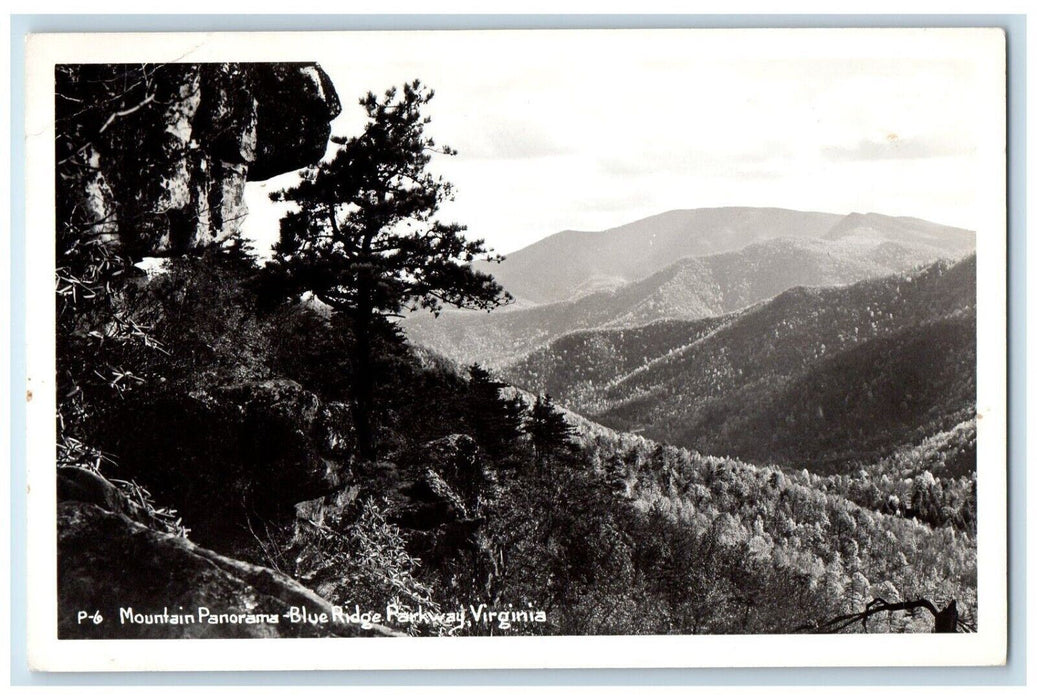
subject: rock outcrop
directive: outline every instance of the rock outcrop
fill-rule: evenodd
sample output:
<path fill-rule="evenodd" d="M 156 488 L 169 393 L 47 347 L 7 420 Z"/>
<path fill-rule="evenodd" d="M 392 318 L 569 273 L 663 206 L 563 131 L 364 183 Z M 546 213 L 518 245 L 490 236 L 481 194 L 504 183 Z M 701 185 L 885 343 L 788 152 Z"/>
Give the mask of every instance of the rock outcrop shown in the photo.
<path fill-rule="evenodd" d="M 94 504 L 107 511 L 125 516 L 145 526 L 163 533 L 182 535 L 186 536 L 187 532 L 175 510 L 157 507 L 152 504 L 150 493 L 133 482 L 123 482 L 121 489 L 98 473 L 82 467 L 60 466 L 57 471 L 57 501 L 75 501 Z"/>
<path fill-rule="evenodd" d="M 160 502 L 175 507 L 201 543 L 219 548 L 246 533 L 248 515 L 273 518 L 292 513 L 294 504 L 328 494 L 349 483 L 354 470 L 355 448 L 349 409 L 344 404 L 322 401 L 294 381 L 278 379 L 225 386 L 202 392 L 154 396 L 124 402 L 110 424 L 116 426 L 104 441 L 106 449 L 119 455 L 119 464 L 109 469 L 114 476 L 135 479 L 148 488 Z"/>
<path fill-rule="evenodd" d="M 478 557 L 489 560 L 483 530 L 490 502 L 496 495 L 496 477 L 473 439 L 465 434 L 453 434 L 430 442 L 394 457 L 393 461 L 357 465 L 356 481 L 326 496 L 295 504 L 296 518 L 318 526 L 347 517 L 357 500 L 367 495 L 375 495 L 384 506 L 387 520 L 408 532 L 413 551 L 425 564 L 434 567 L 445 567 L 460 552 L 474 553 Z"/>
<path fill-rule="evenodd" d="M 121 64 L 65 65 L 56 67 L 56 141 L 58 189 L 58 234 L 72 240 L 95 237 L 116 245 L 131 258 L 177 254 L 230 238 L 236 234 L 247 211 L 242 195 L 247 180 L 260 180 L 316 163 L 326 152 L 331 122 L 342 109 L 330 78 L 316 63 L 226 64 Z"/>
<path fill-rule="evenodd" d="M 491 492 L 495 477 L 486 467 L 485 459 L 474 440 L 467 435 L 454 434 L 426 443 L 419 448 L 399 457 L 399 461 L 409 473 L 409 478 L 400 480 L 395 486 L 395 517 L 403 527 L 421 530 L 431 530 L 448 523 L 469 521 L 482 516 L 485 496 Z"/>

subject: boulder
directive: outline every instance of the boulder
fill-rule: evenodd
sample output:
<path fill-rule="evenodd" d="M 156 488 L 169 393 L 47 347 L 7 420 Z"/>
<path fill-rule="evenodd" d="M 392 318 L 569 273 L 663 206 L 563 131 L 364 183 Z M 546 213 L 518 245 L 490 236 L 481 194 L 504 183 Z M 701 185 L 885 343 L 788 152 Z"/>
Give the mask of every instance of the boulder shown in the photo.
<path fill-rule="evenodd" d="M 339 99 L 330 78 L 318 64 L 253 64 L 253 92 L 255 96 L 257 116 L 257 152 L 249 170 L 249 180 L 264 180 L 279 174 L 317 163 L 325 154 L 330 134 L 330 122 L 342 111 Z"/>
<path fill-rule="evenodd" d="M 152 501 L 150 493 L 135 483 L 125 482 L 120 488 L 96 472 L 83 468 L 71 466 L 60 466 L 57 471 L 57 497 L 59 501 L 75 501 L 94 504 L 108 511 L 126 516 L 147 527 L 170 534 L 187 534 L 181 520 L 173 509 L 155 507 Z"/>
<path fill-rule="evenodd" d="M 57 485 L 56 492 L 58 501 L 76 501 L 96 505 L 108 511 L 133 517 L 137 514 L 133 504 L 129 500 L 115 485 L 95 472 L 77 467 L 59 467 L 57 471 Z"/>

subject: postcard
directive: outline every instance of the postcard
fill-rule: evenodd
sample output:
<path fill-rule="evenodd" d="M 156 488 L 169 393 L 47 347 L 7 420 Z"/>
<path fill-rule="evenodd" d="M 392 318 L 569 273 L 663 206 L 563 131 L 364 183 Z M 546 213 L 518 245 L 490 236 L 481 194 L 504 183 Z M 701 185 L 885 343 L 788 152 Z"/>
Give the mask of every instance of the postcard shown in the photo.
<path fill-rule="evenodd" d="M 29 658 L 46 671 L 996 665 L 1006 660 L 1006 39 L 999 28 L 802 29 L 529 30 L 33 35 L 27 45 Z"/>

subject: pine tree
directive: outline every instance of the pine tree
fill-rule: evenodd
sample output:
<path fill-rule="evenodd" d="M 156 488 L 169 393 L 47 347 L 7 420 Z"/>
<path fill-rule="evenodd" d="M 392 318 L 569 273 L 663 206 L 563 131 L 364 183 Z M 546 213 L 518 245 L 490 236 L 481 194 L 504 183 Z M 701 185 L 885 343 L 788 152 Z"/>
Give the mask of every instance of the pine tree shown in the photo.
<path fill-rule="evenodd" d="M 353 400 L 359 450 L 364 457 L 373 457 L 371 409 L 376 387 L 375 367 L 372 359 L 374 337 L 386 328 L 386 320 L 404 311 L 422 308 L 438 314 L 444 305 L 489 310 L 508 302 L 511 298 L 489 274 L 473 270 L 470 263 L 488 253 L 482 240 L 466 240 L 462 224 L 440 222 L 435 216 L 442 204 L 452 199 L 452 185 L 426 171 L 433 153 L 455 154 L 448 146 L 440 149 L 424 130 L 431 119 L 421 113 L 434 95 L 417 80 L 400 89 L 390 88 L 381 100 L 371 92 L 360 101 L 369 118 L 364 132 L 354 138 L 331 138 L 339 147 L 333 158 L 303 172 L 300 183 L 270 196 L 276 201 L 292 202 L 298 206 L 281 220 L 281 235 L 270 270 L 281 292 L 294 298 L 308 292 L 351 320 L 354 343 Z"/>
<path fill-rule="evenodd" d="M 526 411 L 524 403 L 518 397 L 506 398 L 501 397 L 501 391 L 507 384 L 494 380 L 488 371 L 476 363 L 469 367 L 469 397 L 467 407 L 467 419 L 477 441 L 484 450 L 495 460 L 505 457 L 515 448 L 517 441 L 521 437 Z"/>
<path fill-rule="evenodd" d="M 537 470 L 542 472 L 548 457 L 572 451 L 575 447 L 574 437 L 576 431 L 566 420 L 563 414 L 555 408 L 550 394 L 538 395 L 532 410 L 528 431 L 532 439 Z"/>

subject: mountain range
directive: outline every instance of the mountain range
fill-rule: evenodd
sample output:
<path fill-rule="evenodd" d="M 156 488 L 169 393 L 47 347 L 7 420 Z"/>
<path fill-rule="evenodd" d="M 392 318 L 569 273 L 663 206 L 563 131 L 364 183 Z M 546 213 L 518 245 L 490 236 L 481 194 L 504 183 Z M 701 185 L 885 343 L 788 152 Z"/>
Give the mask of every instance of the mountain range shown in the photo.
<path fill-rule="evenodd" d="M 767 209 L 714 209 L 671 212 L 599 233 L 562 232 L 511 255 L 501 266 L 487 268 L 519 301 L 515 306 L 488 313 L 449 310 L 436 319 L 427 314 L 410 316 L 404 323 L 409 339 L 466 364 L 476 362 L 500 368 L 565 334 L 580 329 L 633 327 L 665 319 L 698 319 L 722 315 L 758 303 L 795 286 L 837 286 L 908 270 L 944 258 L 959 258 L 975 248 L 972 232 L 913 219 L 867 214 L 835 215 Z"/>
<path fill-rule="evenodd" d="M 724 207 L 669 211 L 600 232 L 561 231 L 509 255 L 501 265 L 481 264 L 518 299 L 540 304 L 569 300 L 603 289 L 611 289 L 643 279 L 684 257 L 699 257 L 738 250 L 755 243 L 778 238 L 869 241 L 886 241 L 930 247 L 944 256 L 958 257 L 974 249 L 973 231 L 936 224 L 915 218 L 886 216 L 874 213 L 841 215 L 770 208 Z"/>

